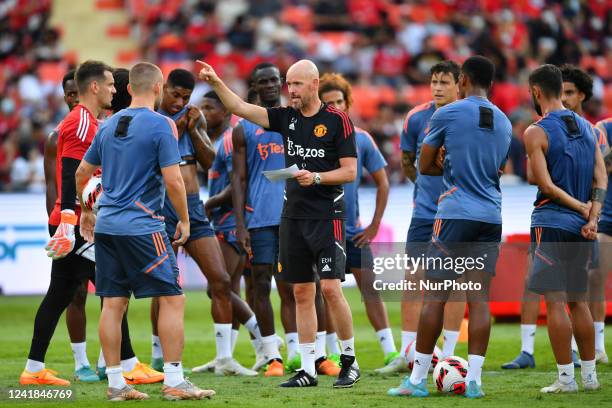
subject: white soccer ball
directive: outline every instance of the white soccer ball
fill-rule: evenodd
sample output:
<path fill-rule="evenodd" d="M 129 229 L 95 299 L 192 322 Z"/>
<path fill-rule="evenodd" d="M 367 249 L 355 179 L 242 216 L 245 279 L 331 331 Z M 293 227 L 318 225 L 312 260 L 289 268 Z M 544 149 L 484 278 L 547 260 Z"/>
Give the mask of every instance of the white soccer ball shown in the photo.
<path fill-rule="evenodd" d="M 433 373 L 433 380 L 439 392 L 444 393 L 456 394 L 461 395 L 465 393 L 466 387 L 465 378 L 467 374 L 468 362 L 463 358 L 456 356 L 451 356 L 441 360 L 436 366 Z"/>
<path fill-rule="evenodd" d="M 95 213 L 97 213 L 99 200 L 103 192 L 101 177 L 97 176 L 92 176 L 89 180 L 83 190 L 82 195 L 82 200 L 86 208 L 93 211 Z"/>
<path fill-rule="evenodd" d="M 408 367 L 412 371 L 415 358 L 416 346 L 416 340 L 408 344 L 406 351 L 406 358 L 408 362 Z M 438 362 L 439 357 L 442 353 L 438 346 L 435 346 L 430 367 L 431 372 Z"/>

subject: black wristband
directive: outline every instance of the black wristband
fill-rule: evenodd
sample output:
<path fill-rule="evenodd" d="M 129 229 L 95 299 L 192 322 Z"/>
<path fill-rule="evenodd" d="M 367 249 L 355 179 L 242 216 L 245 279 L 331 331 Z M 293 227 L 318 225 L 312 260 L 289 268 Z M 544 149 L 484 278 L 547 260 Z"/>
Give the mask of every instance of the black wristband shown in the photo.
<path fill-rule="evenodd" d="M 591 197 L 591 201 L 595 202 L 599 202 L 603 204 L 605 200 L 607 192 L 605 189 L 597 188 L 593 188 L 592 191 Z"/>

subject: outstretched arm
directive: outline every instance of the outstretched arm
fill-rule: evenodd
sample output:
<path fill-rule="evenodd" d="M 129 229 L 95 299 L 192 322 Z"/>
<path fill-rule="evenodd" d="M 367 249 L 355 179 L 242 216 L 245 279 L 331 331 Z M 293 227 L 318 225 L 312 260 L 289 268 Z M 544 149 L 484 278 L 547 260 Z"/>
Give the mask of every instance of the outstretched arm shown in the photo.
<path fill-rule="evenodd" d="M 217 75 L 211 66 L 202 61 L 195 61 L 203 67 L 199 73 L 199 78 L 207 82 L 217 94 L 225 107 L 232 113 L 266 128 L 270 127 L 267 110 L 265 108 L 245 102 L 241 98 L 228 88 L 225 84 Z"/>

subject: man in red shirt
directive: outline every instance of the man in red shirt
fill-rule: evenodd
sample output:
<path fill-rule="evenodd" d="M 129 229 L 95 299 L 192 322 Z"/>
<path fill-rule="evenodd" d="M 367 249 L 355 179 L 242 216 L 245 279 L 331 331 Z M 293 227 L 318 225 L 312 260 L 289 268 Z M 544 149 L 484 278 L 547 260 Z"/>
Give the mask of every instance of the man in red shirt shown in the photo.
<path fill-rule="evenodd" d="M 98 128 L 97 116 L 105 109 L 110 109 L 112 98 L 115 92 L 112 68 L 101 62 L 95 61 L 86 61 L 76 70 L 75 79 L 78 90 L 80 103 L 69 113 L 58 128 L 56 173 L 58 197 L 49 218 L 51 238 L 46 248 L 48 256 L 53 257 L 50 287 L 39 308 L 35 319 L 34 332 L 26 366 L 20 378 L 20 384 L 37 384 L 67 386 L 71 383 L 55 376 L 53 371 L 45 368 L 44 359 L 48 347 L 59 318 L 73 298 L 83 280 L 95 280 L 95 263 L 79 254 L 89 246 L 78 233 L 80 209 L 76 195 L 75 172 L 82 158 L 93 140 Z"/>

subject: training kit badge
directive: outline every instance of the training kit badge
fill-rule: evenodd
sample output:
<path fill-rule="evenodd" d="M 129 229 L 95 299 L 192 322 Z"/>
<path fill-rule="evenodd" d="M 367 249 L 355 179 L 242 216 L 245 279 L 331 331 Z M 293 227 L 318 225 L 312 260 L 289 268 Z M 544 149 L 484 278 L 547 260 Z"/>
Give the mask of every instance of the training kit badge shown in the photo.
<path fill-rule="evenodd" d="M 314 128 L 314 135 L 317 137 L 321 137 L 325 136 L 327 132 L 327 127 L 321 123 Z"/>

